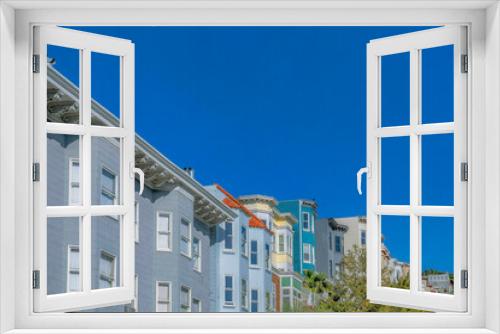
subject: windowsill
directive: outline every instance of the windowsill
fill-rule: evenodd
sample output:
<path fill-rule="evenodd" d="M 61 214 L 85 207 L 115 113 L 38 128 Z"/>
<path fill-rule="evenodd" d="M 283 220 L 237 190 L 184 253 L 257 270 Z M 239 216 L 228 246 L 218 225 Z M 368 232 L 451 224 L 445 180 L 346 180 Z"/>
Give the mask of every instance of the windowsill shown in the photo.
<path fill-rule="evenodd" d="M 249 265 L 249 269 L 260 269 L 262 268 L 258 265 Z"/>
<path fill-rule="evenodd" d="M 181 252 L 180 254 L 185 257 L 191 260 L 192 258 L 193 257 L 189 254 L 186 254 Z"/>
<path fill-rule="evenodd" d="M 158 249 L 157 247 L 156 251 L 159 252 L 172 252 L 172 249 Z"/>
<path fill-rule="evenodd" d="M 234 254 L 237 252 L 233 249 L 225 249 L 224 248 L 223 253 L 228 254 Z"/>
<path fill-rule="evenodd" d="M 236 308 L 236 305 L 234 304 L 223 304 L 223 307 L 230 308 Z"/>

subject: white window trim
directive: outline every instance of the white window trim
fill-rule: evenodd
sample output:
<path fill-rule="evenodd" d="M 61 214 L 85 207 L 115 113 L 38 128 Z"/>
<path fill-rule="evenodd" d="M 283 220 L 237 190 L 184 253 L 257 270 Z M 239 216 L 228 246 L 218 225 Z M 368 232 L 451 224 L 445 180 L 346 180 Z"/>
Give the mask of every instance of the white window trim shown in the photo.
<path fill-rule="evenodd" d="M 99 253 L 99 278 L 98 283 L 102 280 L 101 276 L 102 276 L 100 264 L 103 257 L 104 256 L 109 258 L 112 259 L 112 277 L 109 278 L 113 281 L 111 281 L 111 287 L 116 287 L 117 279 L 117 256 L 113 254 L 110 252 L 103 250 L 102 249 Z"/>
<path fill-rule="evenodd" d="M 138 305 L 139 287 L 139 278 L 137 274 L 135 274 L 134 281 L 134 299 L 132 303 L 133 307 L 135 312 L 138 312 Z"/>
<path fill-rule="evenodd" d="M 223 282 L 222 286 L 223 292 L 223 306 L 226 307 L 234 307 L 236 306 L 235 299 L 235 292 L 234 279 L 234 275 L 230 274 L 227 274 L 223 275 Z M 233 301 L 229 302 L 227 301 L 225 296 L 226 290 L 231 290 L 232 300 Z M 229 277 L 230 277 L 232 282 L 231 287 L 230 289 L 226 287 L 226 278 Z"/>
<path fill-rule="evenodd" d="M 168 286 L 169 297 L 168 300 L 168 311 L 166 312 L 172 312 L 172 283 L 169 281 L 156 281 L 155 288 L 155 308 L 156 312 L 159 312 L 158 304 L 159 298 L 158 300 L 159 290 L 159 285 L 162 284 L 167 284 Z"/>
<path fill-rule="evenodd" d="M 156 247 L 156 251 L 169 252 L 173 251 L 172 250 L 173 240 L 172 233 L 173 235 L 173 216 L 172 212 L 166 211 L 157 211 L 156 216 L 156 229 L 155 233 Z M 168 247 L 164 248 L 159 246 L 158 240 L 159 230 L 159 219 L 160 215 L 165 215 L 169 217 L 168 232 Z"/>
<path fill-rule="evenodd" d="M 249 285 L 248 284 L 249 280 L 247 279 L 242 278 L 241 280 L 240 278 L 240 300 L 241 308 L 244 310 L 248 310 L 249 289 Z M 243 289 L 243 282 L 245 282 L 245 289 Z M 245 295 L 243 297 L 243 293 L 244 291 Z"/>
<path fill-rule="evenodd" d="M 191 303 L 191 309 L 193 304 L 194 304 L 194 301 L 197 301 L 199 306 L 199 311 L 195 313 L 200 313 L 204 312 L 202 310 L 202 303 L 201 299 L 196 298 L 192 298 Z"/>
<path fill-rule="evenodd" d="M 473 27 L 471 37 L 473 58 L 471 100 L 472 108 L 468 124 L 472 137 L 469 147 L 473 152 L 469 174 L 471 191 L 474 195 L 474 204 L 469 203 L 469 221 L 473 220 L 468 238 L 470 257 L 474 264 L 474 273 L 469 278 L 469 309 L 465 314 L 446 313 L 434 314 L 386 314 L 380 317 L 373 314 L 305 314 L 299 317 L 294 314 L 268 314 L 264 317 L 254 317 L 250 325 L 244 315 L 211 314 L 209 319 L 203 319 L 204 332 L 219 328 L 222 320 L 236 332 L 243 332 L 242 323 L 277 333 L 284 326 L 291 328 L 304 328 L 303 333 L 318 332 L 327 329 L 338 334 L 340 328 L 357 328 L 364 333 L 380 333 L 392 328 L 402 333 L 429 333 L 430 328 L 439 333 L 456 333 L 458 328 L 468 328 L 470 332 L 500 333 L 499 263 L 500 259 L 499 227 L 493 223 L 500 220 L 500 210 L 498 206 L 500 175 L 499 143 L 500 139 L 498 110 L 500 106 L 500 77 L 497 72 L 500 55 L 500 11 L 497 4 L 485 1 L 470 2 L 436 1 L 432 3 L 418 0 L 390 4 L 398 7 L 387 9 L 387 1 L 376 0 L 368 2 L 358 2 L 348 5 L 343 1 L 324 3 L 320 9 L 318 2 L 301 2 L 298 9 L 296 3 L 284 0 L 271 9 L 259 3 L 246 2 L 248 8 L 225 7 L 214 1 L 181 9 L 174 3 L 157 3 L 157 9 L 149 2 L 127 2 L 144 9 L 139 20 L 136 8 L 123 9 L 121 3 L 107 3 L 108 9 L 98 8 L 88 2 L 82 4 L 88 11 L 75 8 L 83 2 L 71 4 L 73 8 L 63 9 L 52 3 L 50 11 L 38 11 L 49 3 L 44 1 L 22 3 L 14 1 L 4 2 L 0 8 L 3 19 L 0 23 L 0 62 L 1 82 L 17 83 L 0 85 L 0 134 L 15 141 L 0 141 L 0 231 L 0 264 L 1 268 L 0 293 L 2 304 L 16 307 L 0 307 L 1 333 L 14 329 L 19 333 L 28 333 L 22 328 L 30 328 L 29 333 L 43 333 L 42 329 L 63 329 L 67 332 L 74 333 L 72 329 L 94 327 L 94 333 L 112 333 L 104 327 L 130 329 L 130 333 L 141 333 L 143 327 L 165 328 L 166 316 L 136 315 L 132 317 L 126 315 L 100 316 L 93 314 L 66 314 L 59 316 L 32 313 L 30 267 L 18 264 L 31 263 L 32 247 L 31 243 L 32 203 L 25 200 L 31 192 L 31 174 L 26 166 L 31 162 L 30 94 L 29 27 L 32 22 L 57 22 L 85 24 L 102 24 L 108 22 L 113 24 L 232 25 L 424 25 L 437 25 L 454 22 L 470 22 Z M 192 319 L 187 315 L 179 316 L 168 314 L 168 324 L 173 327 L 192 328 Z M 22 8 L 32 11 L 13 11 Z"/>
<path fill-rule="evenodd" d="M 192 240 L 192 245 L 194 245 L 194 241 L 195 239 L 198 240 L 198 265 L 195 265 L 195 263 L 193 263 L 193 270 L 200 273 L 202 272 L 202 241 L 201 239 L 197 237 L 193 237 Z M 194 261 L 194 256 L 193 259 Z"/>
<path fill-rule="evenodd" d="M 183 285 L 181 285 L 179 292 L 179 312 L 181 312 L 183 306 L 187 306 L 187 308 L 186 312 L 191 312 L 192 310 L 192 290 L 189 286 Z M 185 289 L 188 291 L 188 305 L 182 304 L 182 290 Z"/>
<path fill-rule="evenodd" d="M 78 253 L 80 258 L 79 261 L 80 264 L 81 262 L 81 258 L 80 249 L 79 245 L 68 245 L 67 260 L 67 287 L 66 291 L 68 292 L 72 292 L 70 289 L 70 274 L 71 276 L 70 269 L 70 256 L 72 249 L 78 249 Z M 79 287 L 81 290 L 81 272 L 80 265 L 78 269 L 79 281 Z"/>
<path fill-rule="evenodd" d="M 304 243 L 303 246 L 303 262 L 306 263 L 311 264 L 313 263 L 312 258 L 313 256 L 312 251 L 313 253 L 312 248 L 313 248 L 312 244 L 308 243 Z M 307 261 L 305 258 L 306 248 L 310 249 L 309 250 L 309 258 Z"/>
<path fill-rule="evenodd" d="M 73 164 L 78 161 L 79 170 L 80 168 L 80 162 L 79 158 L 70 158 L 69 160 L 68 181 L 68 205 L 80 205 L 81 201 L 81 190 L 80 186 L 81 184 L 81 180 L 78 181 L 79 196 L 79 200 L 77 203 L 73 203 L 71 199 L 72 190 L 73 186 L 72 178 L 73 170 Z M 81 178 L 81 173 L 80 176 Z"/>
<path fill-rule="evenodd" d="M 192 242 L 193 238 L 192 233 L 192 226 L 193 224 L 191 220 L 185 217 L 181 217 L 180 225 L 181 224 L 182 226 L 183 222 L 187 222 L 188 224 L 188 228 L 189 236 L 186 238 L 182 237 L 182 233 L 180 230 L 179 241 L 179 248 L 180 254 L 187 257 L 191 259 L 192 255 Z M 188 253 L 186 253 L 181 250 L 180 243 L 183 242 L 183 238 L 188 244 Z"/>
<path fill-rule="evenodd" d="M 99 196 L 102 196 L 104 192 L 105 193 L 109 193 L 109 194 L 114 196 L 113 199 L 113 205 L 117 205 L 119 201 L 120 195 L 119 191 L 120 177 L 113 169 L 103 164 L 102 165 L 100 169 L 100 191 Z M 115 188 L 113 193 L 108 192 L 105 188 L 104 190 L 103 181 L 103 173 L 106 172 L 110 174 L 114 179 L 114 188 Z M 99 204 L 101 204 L 100 201 Z"/>

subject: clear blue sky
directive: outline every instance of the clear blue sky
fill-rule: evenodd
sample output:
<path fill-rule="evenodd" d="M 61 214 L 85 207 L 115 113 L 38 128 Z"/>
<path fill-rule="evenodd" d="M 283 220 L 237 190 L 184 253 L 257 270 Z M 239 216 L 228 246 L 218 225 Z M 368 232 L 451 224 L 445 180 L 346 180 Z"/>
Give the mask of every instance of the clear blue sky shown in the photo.
<path fill-rule="evenodd" d="M 219 183 L 236 195 L 260 193 L 281 199 L 312 198 L 318 202 L 319 217 L 339 217 L 366 214 L 366 197 L 357 195 L 355 173 L 366 161 L 366 43 L 372 39 L 419 30 L 415 27 L 91 27 L 82 30 L 129 39 L 136 44 L 136 131 L 177 165 L 194 167 L 197 179 L 204 184 Z M 451 62 L 445 60 L 450 50 L 443 48 L 424 55 L 423 122 L 448 121 L 452 114 L 452 83 L 447 75 Z M 443 176 L 452 167 L 452 136 L 431 136 L 423 141 L 423 174 L 424 204 L 452 204 L 452 180 Z M 396 55 L 383 60 L 383 125 L 401 124 L 408 121 L 408 56 Z M 388 204 L 402 204 L 409 200 L 409 143 L 407 137 L 384 140 L 383 203 Z M 452 271 L 452 223 L 448 219 L 428 219 L 423 222 L 423 267 Z M 96 55 L 93 65 L 92 96 L 115 113 L 117 108 L 116 82 L 118 71 L 117 63 Z M 388 217 L 382 225 L 385 241 L 394 257 L 409 262 L 408 225 L 404 218 Z M 73 79 L 75 73 L 64 59 L 56 54 L 58 69 Z"/>

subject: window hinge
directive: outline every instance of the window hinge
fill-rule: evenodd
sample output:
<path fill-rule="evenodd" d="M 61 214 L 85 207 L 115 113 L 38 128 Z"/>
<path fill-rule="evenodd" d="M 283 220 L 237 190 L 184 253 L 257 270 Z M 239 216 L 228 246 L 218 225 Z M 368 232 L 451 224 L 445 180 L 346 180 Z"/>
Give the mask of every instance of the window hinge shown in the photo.
<path fill-rule="evenodd" d="M 464 73 L 468 73 L 468 55 L 462 55 L 461 58 L 461 72 Z"/>
<path fill-rule="evenodd" d="M 462 270 L 461 273 L 461 288 L 466 289 L 468 288 L 468 270 Z"/>
<path fill-rule="evenodd" d="M 468 167 L 468 163 L 464 162 L 462 162 L 461 165 L 461 181 L 468 181 L 468 173 L 469 175 Z"/>
<path fill-rule="evenodd" d="M 38 270 L 33 270 L 32 277 L 32 288 L 35 289 L 39 289 L 40 287 L 40 271 Z"/>
<path fill-rule="evenodd" d="M 39 73 L 40 71 L 40 55 L 35 54 L 33 55 L 32 64 L 32 69 L 33 73 Z"/>
<path fill-rule="evenodd" d="M 32 172 L 32 177 L 34 182 L 36 182 L 40 181 L 40 164 L 38 163 L 33 163 Z"/>

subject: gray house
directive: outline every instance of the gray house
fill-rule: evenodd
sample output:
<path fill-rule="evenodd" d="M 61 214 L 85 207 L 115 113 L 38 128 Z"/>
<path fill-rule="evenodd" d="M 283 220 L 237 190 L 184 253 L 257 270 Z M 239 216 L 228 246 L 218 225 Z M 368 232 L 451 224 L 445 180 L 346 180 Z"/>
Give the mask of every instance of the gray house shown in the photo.
<path fill-rule="evenodd" d="M 93 312 L 192 312 L 211 311 L 217 296 L 210 291 L 210 279 L 217 261 L 212 245 L 220 241 L 215 238 L 215 230 L 220 224 L 238 217 L 235 213 L 194 179 L 189 171 L 182 170 L 138 136 L 136 136 L 135 164 L 145 172 L 146 187 L 140 197 L 136 191 L 135 217 L 136 245 L 135 250 L 136 262 L 135 300 L 130 304 L 89 310 Z M 78 218 L 48 218 L 48 265 L 48 294 L 55 294 L 80 290 L 80 222 Z M 49 135 L 47 139 L 48 151 L 48 205 L 68 205 L 79 203 L 81 194 L 79 181 L 80 167 L 79 153 L 80 141 L 78 136 L 62 135 Z M 97 216 L 92 218 L 91 287 L 96 289 L 120 286 L 120 237 L 121 220 L 120 216 Z M 92 138 L 92 185 L 91 193 L 93 205 L 117 204 L 120 198 L 120 186 L 119 141 L 112 138 Z M 78 88 L 53 68 L 48 67 L 48 121 L 72 123 L 78 119 Z M 92 124 L 109 126 L 118 125 L 118 119 L 101 105 L 94 101 L 92 105 Z"/>
<path fill-rule="evenodd" d="M 316 270 L 325 274 L 330 281 L 335 281 L 342 270 L 342 264 L 341 264 L 344 254 L 344 236 L 348 230 L 347 226 L 339 223 L 333 218 L 324 218 L 316 221 L 316 231 L 315 229 L 317 250 L 316 255 Z"/>

